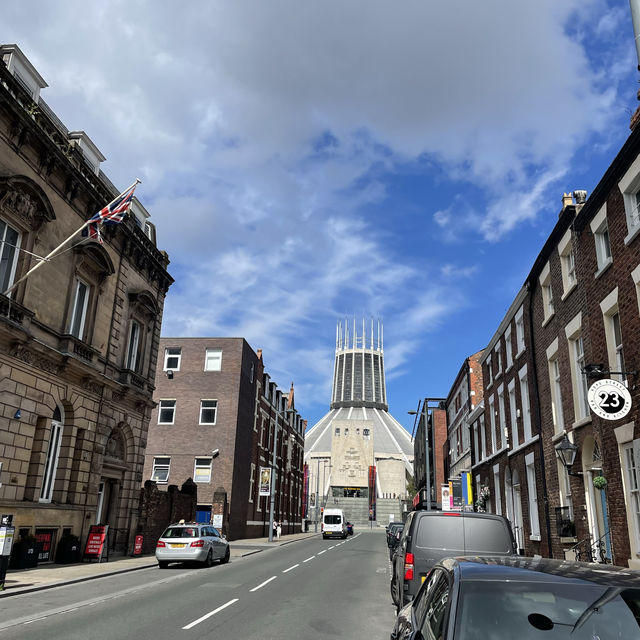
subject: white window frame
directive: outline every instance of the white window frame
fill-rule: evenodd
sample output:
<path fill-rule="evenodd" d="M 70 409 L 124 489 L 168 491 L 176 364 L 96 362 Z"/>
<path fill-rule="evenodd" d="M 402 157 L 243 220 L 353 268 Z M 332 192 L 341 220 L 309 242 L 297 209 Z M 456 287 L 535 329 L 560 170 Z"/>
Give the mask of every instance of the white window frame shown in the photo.
<path fill-rule="evenodd" d="M 603 317 L 608 358 L 609 370 L 619 372 L 624 370 L 624 353 L 622 337 L 622 330 L 619 312 L 618 299 L 618 287 L 615 287 L 600 304 Z M 625 382 L 625 376 L 621 374 L 611 374 L 611 377 L 621 382 Z M 617 327 L 620 333 L 620 341 L 616 335 L 616 318 L 617 320 Z"/>
<path fill-rule="evenodd" d="M 49 443 L 47 453 L 39 502 L 47 503 L 51 502 L 55 485 L 63 432 L 63 423 L 56 420 L 52 420 Z"/>
<path fill-rule="evenodd" d="M 171 425 L 175 424 L 175 420 L 177 407 L 177 403 L 176 399 L 160 399 L 158 406 L 158 420 L 157 424 L 162 425 Z M 161 421 L 162 414 L 163 410 L 167 411 L 172 408 L 171 421 Z M 174 403 L 171 405 L 168 403 Z M 165 406 L 162 404 L 165 403 Z"/>
<path fill-rule="evenodd" d="M 572 230 L 568 229 L 558 244 L 558 251 L 560 258 L 563 287 L 563 293 L 561 299 L 564 301 L 577 285 L 577 279 L 575 267 L 575 254 L 573 248 L 573 239 Z"/>
<path fill-rule="evenodd" d="M 596 278 L 607 268 L 613 263 L 607 217 L 607 205 L 605 203 L 594 217 L 590 223 L 590 227 L 594 237 L 594 239 L 598 270 L 595 275 Z"/>
<path fill-rule="evenodd" d="M 500 434 L 501 448 L 503 449 L 507 447 L 507 437 L 506 422 L 505 407 L 504 390 L 504 386 L 502 383 L 498 389 L 498 398 L 499 422 Z"/>
<path fill-rule="evenodd" d="M 218 409 L 218 399 L 201 399 L 200 403 L 199 420 L 199 425 L 215 425 L 217 421 Z M 211 410 L 213 409 L 214 413 L 214 417 L 213 421 L 203 421 L 203 411 Z M 215 403 L 215 406 L 209 406 L 205 407 L 203 403 Z"/>
<path fill-rule="evenodd" d="M 216 348 L 207 348 L 205 354 L 204 371 L 210 372 L 213 371 L 221 371 L 222 365 L 222 349 Z"/>
<path fill-rule="evenodd" d="M 253 496 L 255 484 L 256 467 L 255 463 L 250 463 L 250 487 L 248 503 L 254 503 Z"/>
<path fill-rule="evenodd" d="M 91 291 L 90 285 L 82 279 L 77 278 L 74 294 L 74 298 L 69 328 L 69 334 L 72 335 L 80 340 L 83 340 L 89 299 Z M 79 306 L 79 296 L 81 287 L 85 287 L 86 291 L 83 302 Z M 79 313 L 80 319 L 77 333 L 74 333 L 74 326 L 76 323 L 76 318 Z"/>
<path fill-rule="evenodd" d="M 474 462 L 479 462 L 480 454 L 481 453 L 479 447 L 479 437 L 478 433 L 479 429 L 479 425 L 477 421 L 473 427 L 474 437 L 473 435 L 474 441 L 474 449 L 476 453 L 476 461 Z"/>
<path fill-rule="evenodd" d="M 561 382 L 559 352 L 558 354 L 559 344 L 557 336 L 546 350 L 551 396 L 552 410 L 552 416 L 555 434 L 562 433 L 565 427 L 563 411 Z"/>
<path fill-rule="evenodd" d="M 495 400 L 493 394 L 489 398 L 488 404 L 490 417 L 491 441 L 492 449 L 491 453 L 494 454 L 497 452 L 496 422 L 495 417 Z"/>
<path fill-rule="evenodd" d="M 632 522 L 633 540 L 632 548 L 635 548 L 636 554 L 640 553 L 640 438 L 636 440 L 622 444 L 621 449 L 623 464 L 626 500 L 631 517 Z"/>
<path fill-rule="evenodd" d="M 511 325 L 509 325 L 506 330 L 504 336 L 505 340 L 506 362 L 506 367 L 505 371 L 509 370 L 513 364 L 513 357 L 512 332 Z"/>
<path fill-rule="evenodd" d="M 516 337 L 516 346 L 517 350 L 516 359 L 523 354 L 525 350 L 524 321 L 524 310 L 522 306 L 521 306 L 515 315 Z"/>
<path fill-rule="evenodd" d="M 171 458 L 168 456 L 158 456 L 153 458 L 153 463 L 152 470 L 151 479 L 158 484 L 167 484 L 169 479 L 171 462 Z M 164 479 L 160 479 L 156 476 L 158 472 L 166 469 L 166 476 Z M 169 461 L 165 463 L 160 461 L 165 461 Z"/>
<path fill-rule="evenodd" d="M 165 347 L 163 371 L 167 371 L 169 370 L 176 371 L 180 371 L 181 361 L 181 355 L 182 347 Z M 169 366 L 170 360 L 177 357 L 177 366 Z M 174 351 L 178 351 L 178 354 L 169 352 L 173 350 Z"/>
<path fill-rule="evenodd" d="M 486 362 L 487 370 L 487 387 L 492 385 L 494 377 L 493 375 L 492 354 L 491 352 L 488 357 Z"/>
<path fill-rule="evenodd" d="M 531 406 L 529 393 L 528 380 L 527 365 L 525 365 L 518 371 L 518 376 L 520 388 L 521 404 L 521 410 L 523 425 L 523 440 L 525 444 L 533 438 L 532 431 Z"/>
<path fill-rule="evenodd" d="M 6 277 L 0 281 L 0 285 L 3 292 L 10 287 L 14 282 L 18 258 L 21 245 L 22 235 L 19 230 L 8 223 L 4 218 L 0 218 L 0 223 L 5 226 L 1 229 L 0 246 L 0 264 L 7 263 Z M 14 245 L 7 237 L 10 230 L 17 235 Z"/>
<path fill-rule="evenodd" d="M 496 356 L 496 370 L 495 377 L 499 376 L 502 372 L 502 358 L 501 345 L 499 340 L 494 349 Z"/>
<path fill-rule="evenodd" d="M 582 314 L 578 313 L 568 324 L 565 328 L 565 334 L 568 340 L 571 368 L 571 375 L 573 396 L 574 414 L 574 426 L 590 418 L 590 410 L 588 406 L 587 395 L 588 391 L 586 377 L 582 372 L 584 364 L 584 353 L 582 333 Z"/>
<path fill-rule="evenodd" d="M 624 240 L 625 244 L 629 244 L 636 236 L 640 231 L 640 213 L 639 209 L 640 193 L 640 156 L 639 154 L 618 183 L 618 186 L 623 196 L 627 226 L 627 235 Z"/>
<path fill-rule="evenodd" d="M 481 460 L 485 460 L 487 456 L 486 437 L 486 426 L 484 418 L 484 415 L 480 415 L 480 425 L 481 447 L 482 447 L 481 454 Z"/>
<path fill-rule="evenodd" d="M 557 459 L 557 467 L 559 486 L 558 485 L 560 501 L 560 506 L 565 507 L 569 507 L 569 519 L 575 521 L 571 488 L 570 477 L 567 469 L 560 459 Z"/>
<path fill-rule="evenodd" d="M 529 514 L 531 529 L 530 539 L 536 541 L 541 541 L 539 518 L 535 466 L 535 453 L 530 453 L 525 456 L 526 473 L 527 477 Z"/>
<path fill-rule="evenodd" d="M 495 504 L 495 513 L 498 515 L 502 515 L 501 487 L 500 484 L 500 474 L 499 472 L 500 468 L 500 464 L 495 464 L 492 469 L 493 471 L 494 486 Z"/>
<path fill-rule="evenodd" d="M 126 366 L 127 369 L 137 372 L 139 363 L 138 359 L 142 360 L 142 354 L 138 352 L 139 347 L 142 334 L 142 325 L 137 321 L 132 319 L 130 322 L 129 335 L 127 343 Z"/>
<path fill-rule="evenodd" d="M 551 281 L 551 275 L 550 264 L 548 261 L 540 274 L 539 281 L 542 293 L 543 311 L 543 319 L 542 326 L 546 325 L 554 315 L 555 311 L 553 299 L 553 293 Z"/>
<path fill-rule="evenodd" d="M 212 470 L 212 457 L 202 456 L 204 457 L 196 457 L 194 460 L 194 472 L 193 479 L 195 483 L 200 483 L 207 484 L 211 482 Z M 198 479 L 198 472 L 203 470 L 208 470 L 208 477 L 205 479 Z"/>
<path fill-rule="evenodd" d="M 516 397 L 515 388 L 515 379 L 512 379 L 508 385 L 508 390 L 511 421 L 511 435 L 513 448 L 517 448 L 520 444 L 519 439 L 518 423 L 517 418 L 518 418 Z"/>

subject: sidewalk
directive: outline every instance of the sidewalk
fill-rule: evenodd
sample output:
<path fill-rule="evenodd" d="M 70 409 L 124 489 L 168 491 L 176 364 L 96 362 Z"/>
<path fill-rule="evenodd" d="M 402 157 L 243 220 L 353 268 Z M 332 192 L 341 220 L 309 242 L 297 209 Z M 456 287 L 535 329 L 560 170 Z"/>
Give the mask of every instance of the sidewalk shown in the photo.
<path fill-rule="evenodd" d="M 110 558 L 109 562 L 88 562 L 62 565 L 53 563 L 48 563 L 33 569 L 17 570 L 9 570 L 6 576 L 5 589 L 0 591 L 0 598 L 46 589 L 151 567 L 157 566 L 154 554 L 138 557 L 118 556 Z M 285 545 L 300 540 L 319 535 L 312 532 L 282 535 L 280 539 L 270 543 L 267 537 L 230 541 L 231 559 L 255 554 L 267 549 Z"/>

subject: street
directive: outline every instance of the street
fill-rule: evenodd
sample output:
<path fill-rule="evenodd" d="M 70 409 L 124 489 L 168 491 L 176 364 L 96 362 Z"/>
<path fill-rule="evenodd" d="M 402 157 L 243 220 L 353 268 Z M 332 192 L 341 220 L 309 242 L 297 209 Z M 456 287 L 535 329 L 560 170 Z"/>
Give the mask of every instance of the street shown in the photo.
<path fill-rule="evenodd" d="M 155 640 L 179 635 L 195 638 L 224 637 L 269 639 L 274 638 L 388 638 L 395 617 L 389 593 L 390 567 L 383 529 L 370 531 L 365 529 L 344 540 L 324 540 L 319 536 L 234 560 L 226 565 L 214 565 L 211 569 L 188 568 L 173 564 L 168 570 L 152 568 L 4 599 L 0 607 L 0 634 L 2 638 L 38 639 L 147 638 Z"/>

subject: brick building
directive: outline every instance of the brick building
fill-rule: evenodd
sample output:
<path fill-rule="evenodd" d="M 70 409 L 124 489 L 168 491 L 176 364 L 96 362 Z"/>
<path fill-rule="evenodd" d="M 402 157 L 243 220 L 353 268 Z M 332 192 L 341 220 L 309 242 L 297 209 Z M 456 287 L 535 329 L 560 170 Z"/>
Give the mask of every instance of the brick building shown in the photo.
<path fill-rule="evenodd" d="M 293 388 L 285 395 L 265 372 L 261 351 L 255 353 L 243 338 L 161 338 L 158 365 L 156 399 L 158 406 L 153 412 L 146 453 L 144 477 L 155 481 L 159 486 L 180 485 L 190 478 L 196 483 L 198 494 L 197 519 L 218 524 L 230 539 L 265 536 L 269 521 L 269 497 L 259 495 L 260 467 L 271 467 L 274 447 L 274 434 L 277 430 L 275 474 L 275 519 L 282 521 L 284 533 L 300 531 L 303 478 L 303 456 L 305 423 L 295 409 Z"/>
<path fill-rule="evenodd" d="M 144 450 L 152 404 L 156 361 L 164 299 L 172 280 L 167 272 L 168 256 L 156 248 L 154 230 L 142 205 L 135 199 L 126 221 L 103 230 L 104 244 L 78 236 L 64 251 L 20 283 L 8 296 L 0 293 L 0 512 L 12 515 L 18 534 L 34 533 L 40 541 L 40 561 L 53 560 L 58 537 L 66 532 L 85 538 L 90 523 L 110 524 L 112 549 L 130 549 L 136 528 Z M 0 291 L 5 292 L 36 264 L 36 256 L 45 256 L 77 230 L 92 215 L 114 199 L 119 192 L 99 168 L 104 157 L 84 132 L 69 132 L 39 96 L 46 83 L 16 45 L 2 45 L 0 51 Z"/>

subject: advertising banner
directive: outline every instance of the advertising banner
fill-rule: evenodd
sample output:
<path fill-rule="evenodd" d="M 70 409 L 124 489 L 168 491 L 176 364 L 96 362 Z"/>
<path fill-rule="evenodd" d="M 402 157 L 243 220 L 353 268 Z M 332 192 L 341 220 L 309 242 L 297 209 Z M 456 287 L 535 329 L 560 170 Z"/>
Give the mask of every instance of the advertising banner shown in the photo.
<path fill-rule="evenodd" d="M 89 531 L 83 556 L 90 559 L 101 559 L 105 550 L 109 525 L 91 525 Z"/>
<path fill-rule="evenodd" d="M 35 535 L 37 543 L 38 562 L 47 562 L 52 560 L 52 554 L 54 539 L 56 532 L 54 529 L 35 529 Z"/>
<path fill-rule="evenodd" d="M 260 467 L 260 477 L 259 492 L 259 496 L 270 496 L 271 492 L 271 469 L 268 467 Z"/>
<path fill-rule="evenodd" d="M 369 466 L 369 480 L 368 484 L 369 492 L 369 520 L 374 521 L 376 520 L 376 466 Z"/>
<path fill-rule="evenodd" d="M 451 489 L 449 484 L 441 484 L 441 505 L 442 511 L 451 511 Z"/>
<path fill-rule="evenodd" d="M 143 539 L 143 535 L 136 535 L 135 538 L 133 555 L 136 556 L 142 555 Z"/>
<path fill-rule="evenodd" d="M 451 510 L 458 511 L 462 510 L 463 506 L 462 485 L 462 481 L 460 476 L 449 479 L 451 480 L 449 481 L 451 498 L 452 503 L 451 506 Z"/>
<path fill-rule="evenodd" d="M 305 463 L 303 469 L 303 482 L 302 505 L 302 518 L 308 518 L 308 507 L 309 485 L 309 467 L 307 463 Z"/>

